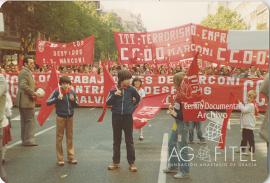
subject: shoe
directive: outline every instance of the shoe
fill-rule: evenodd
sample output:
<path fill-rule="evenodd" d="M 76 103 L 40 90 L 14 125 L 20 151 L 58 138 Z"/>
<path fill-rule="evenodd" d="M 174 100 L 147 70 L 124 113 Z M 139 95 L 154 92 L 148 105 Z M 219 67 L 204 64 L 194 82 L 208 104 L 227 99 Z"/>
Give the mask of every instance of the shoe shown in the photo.
<path fill-rule="evenodd" d="M 28 144 L 21 144 L 24 146 L 29 147 L 38 146 L 38 144 L 34 143 L 30 143 Z"/>
<path fill-rule="evenodd" d="M 141 135 L 139 138 L 140 141 L 143 141 L 144 139 L 145 138 Z"/>
<path fill-rule="evenodd" d="M 207 143 L 205 139 L 201 139 L 199 143 L 200 144 L 206 144 Z"/>
<path fill-rule="evenodd" d="M 177 173 L 178 170 L 175 168 L 167 168 L 162 171 L 165 173 Z"/>
<path fill-rule="evenodd" d="M 240 153 L 240 150 L 236 150 L 235 153 Z"/>
<path fill-rule="evenodd" d="M 57 165 L 58 163 L 58 166 L 64 166 L 65 162 L 64 164 L 64 161 L 58 161 Z"/>
<path fill-rule="evenodd" d="M 137 167 L 133 164 L 131 164 L 129 168 L 129 171 L 132 172 L 137 172 Z"/>
<path fill-rule="evenodd" d="M 176 178 L 174 179 L 185 179 L 190 178 L 190 177 L 189 173 L 182 174 L 184 173 L 181 172 L 179 173 L 178 173 L 172 177 Z"/>
<path fill-rule="evenodd" d="M 8 183 L 8 181 L 7 177 L 1 177 L 1 179 L 4 183 Z"/>
<path fill-rule="evenodd" d="M 78 161 L 74 159 L 73 160 L 69 160 L 68 163 L 71 164 L 78 164 Z"/>
<path fill-rule="evenodd" d="M 188 144 L 194 144 L 194 142 L 193 141 L 189 141 Z"/>
<path fill-rule="evenodd" d="M 246 152 L 242 153 L 244 156 L 251 156 L 251 153 L 252 152 L 247 152 L 245 153 Z M 253 156 L 254 156 L 254 152 L 252 155 Z"/>
<path fill-rule="evenodd" d="M 118 164 L 112 163 L 114 164 L 109 165 L 107 169 L 110 170 L 115 170 L 120 168 L 120 165 Z"/>

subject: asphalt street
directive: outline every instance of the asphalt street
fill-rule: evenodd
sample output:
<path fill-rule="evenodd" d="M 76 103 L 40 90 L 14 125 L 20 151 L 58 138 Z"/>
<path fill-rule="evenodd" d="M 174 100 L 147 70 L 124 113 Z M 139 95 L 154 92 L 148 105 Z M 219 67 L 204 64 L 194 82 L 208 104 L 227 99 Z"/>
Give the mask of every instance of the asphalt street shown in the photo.
<path fill-rule="evenodd" d="M 12 124 L 12 136 L 13 140 L 9 144 L 9 148 L 7 152 L 7 160 L 4 166 L 8 174 L 10 183 L 108 183 L 172 183 L 176 182 L 193 183 L 227 183 L 231 182 L 236 183 L 259 183 L 264 181 L 267 175 L 266 160 L 266 144 L 258 137 L 259 126 L 263 117 L 262 113 L 258 118 L 255 132 L 256 152 L 254 156 L 241 156 L 232 152 L 234 146 L 239 146 L 241 138 L 239 119 L 239 113 L 233 113 L 230 122 L 229 128 L 227 131 L 226 150 L 218 150 L 215 154 L 215 146 L 218 144 L 213 139 L 209 140 L 206 131 L 209 124 L 209 120 L 204 123 L 202 129 L 207 138 L 207 144 L 203 145 L 197 143 L 191 144 L 189 153 L 194 154 L 194 158 L 191 162 L 191 178 L 186 180 L 177 180 L 173 178 L 173 174 L 163 174 L 162 170 L 167 163 L 163 161 L 169 156 L 166 150 L 173 120 L 170 116 L 169 117 L 163 109 L 144 129 L 145 141 L 138 141 L 139 133 L 134 130 L 134 136 L 136 156 L 137 173 L 132 173 L 128 171 L 128 164 L 126 158 L 126 150 L 123 136 L 121 155 L 121 169 L 112 172 L 107 170 L 107 166 L 112 162 L 112 141 L 111 112 L 108 111 L 103 123 L 97 123 L 98 116 L 101 114 L 101 109 L 95 108 L 77 108 L 75 112 L 74 139 L 76 157 L 78 161 L 78 165 L 70 165 L 67 163 L 62 167 L 56 166 L 55 141 L 55 116 L 53 113 L 43 127 L 36 125 L 36 139 L 39 146 L 35 147 L 24 147 L 20 145 L 20 123 L 18 109 L 13 109 Z"/>

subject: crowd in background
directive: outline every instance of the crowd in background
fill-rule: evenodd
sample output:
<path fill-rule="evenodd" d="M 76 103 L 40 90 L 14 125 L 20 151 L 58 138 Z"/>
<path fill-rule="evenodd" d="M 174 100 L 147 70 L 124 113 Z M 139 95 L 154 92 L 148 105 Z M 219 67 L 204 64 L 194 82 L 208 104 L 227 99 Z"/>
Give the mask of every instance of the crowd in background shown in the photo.
<path fill-rule="evenodd" d="M 186 69 L 177 64 L 173 66 L 163 65 L 148 64 L 126 65 L 120 65 L 113 61 L 108 67 L 112 76 L 116 76 L 118 71 L 122 69 L 126 69 L 131 71 L 132 75 L 138 76 L 139 75 L 154 75 L 152 74 L 168 75 L 166 74 L 172 75 L 179 72 L 185 72 Z M 263 78 L 266 73 L 266 71 L 261 70 L 257 68 L 253 65 L 249 68 L 233 68 L 229 66 L 215 66 L 211 65 L 200 70 L 200 74 L 205 75 L 215 75 L 230 76 L 238 78 Z M 58 69 L 60 73 L 73 73 L 96 74 L 102 74 L 103 71 L 99 63 L 91 65 L 63 66 L 59 66 Z M 21 68 L 17 65 L 9 64 L 11 65 L 1 65 L 0 68 L 1 73 L 19 73 Z M 50 65 L 45 65 L 41 67 L 37 65 L 35 69 L 35 73 L 46 73 L 50 71 L 51 67 Z"/>

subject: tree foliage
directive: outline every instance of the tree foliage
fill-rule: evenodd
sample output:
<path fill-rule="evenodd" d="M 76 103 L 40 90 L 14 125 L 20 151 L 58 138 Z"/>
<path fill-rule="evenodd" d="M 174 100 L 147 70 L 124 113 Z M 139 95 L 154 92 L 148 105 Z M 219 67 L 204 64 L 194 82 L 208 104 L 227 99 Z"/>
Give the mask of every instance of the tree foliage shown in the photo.
<path fill-rule="evenodd" d="M 246 24 L 241 17 L 236 11 L 233 11 L 228 8 L 226 8 L 223 6 L 219 6 L 219 7 L 216 14 L 212 15 L 208 15 L 201 23 L 203 25 L 212 28 L 227 30 L 240 30 L 247 29 L 247 25 Z"/>
<path fill-rule="evenodd" d="M 93 3 L 85 1 L 72 2 L 70 1 L 28 1 L 8 1 L 2 7 L 2 11 L 7 14 L 17 17 L 18 27 L 22 51 L 26 54 L 30 51 L 29 48 L 35 44 L 36 39 L 39 34 L 44 35 L 46 39 L 49 39 L 54 42 L 68 42 L 82 39 L 93 34 L 95 37 L 95 60 L 106 59 L 117 59 L 117 54 L 114 39 L 113 32 L 120 31 L 125 31 L 121 22 L 116 14 L 110 13 L 98 12 Z"/>

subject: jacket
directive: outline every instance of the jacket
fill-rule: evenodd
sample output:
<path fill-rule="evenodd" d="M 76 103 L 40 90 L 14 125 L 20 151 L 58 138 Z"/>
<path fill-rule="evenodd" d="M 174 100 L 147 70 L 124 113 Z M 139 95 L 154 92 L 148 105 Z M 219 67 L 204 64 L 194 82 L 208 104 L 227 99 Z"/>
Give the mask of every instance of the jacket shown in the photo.
<path fill-rule="evenodd" d="M 34 108 L 35 106 L 35 101 L 33 97 L 35 90 L 35 81 L 32 75 L 32 73 L 27 67 L 23 68 L 19 74 L 18 79 L 18 91 L 16 97 L 16 105 L 21 108 Z"/>
<path fill-rule="evenodd" d="M 75 94 L 74 90 L 70 90 L 69 93 L 63 95 L 63 96 L 62 100 L 58 99 L 59 94 L 59 90 L 55 90 L 52 94 L 47 101 L 47 105 L 50 105 L 55 104 L 56 112 L 56 114 L 60 117 L 72 117 L 74 114 L 74 108 L 78 105 L 76 93 Z M 69 96 L 72 95 L 70 94 L 74 95 L 74 101 L 71 101 Z"/>
<path fill-rule="evenodd" d="M 116 89 L 111 90 L 108 97 L 107 96 L 106 104 L 113 107 L 111 108 L 112 113 L 124 115 L 131 114 L 134 112 L 136 106 L 139 102 L 140 100 L 140 96 L 134 87 L 130 86 L 129 86 L 125 89 L 121 89 L 122 95 L 123 96 L 119 96 L 115 95 Z M 133 98 L 135 98 L 135 101 L 133 101 Z"/>

